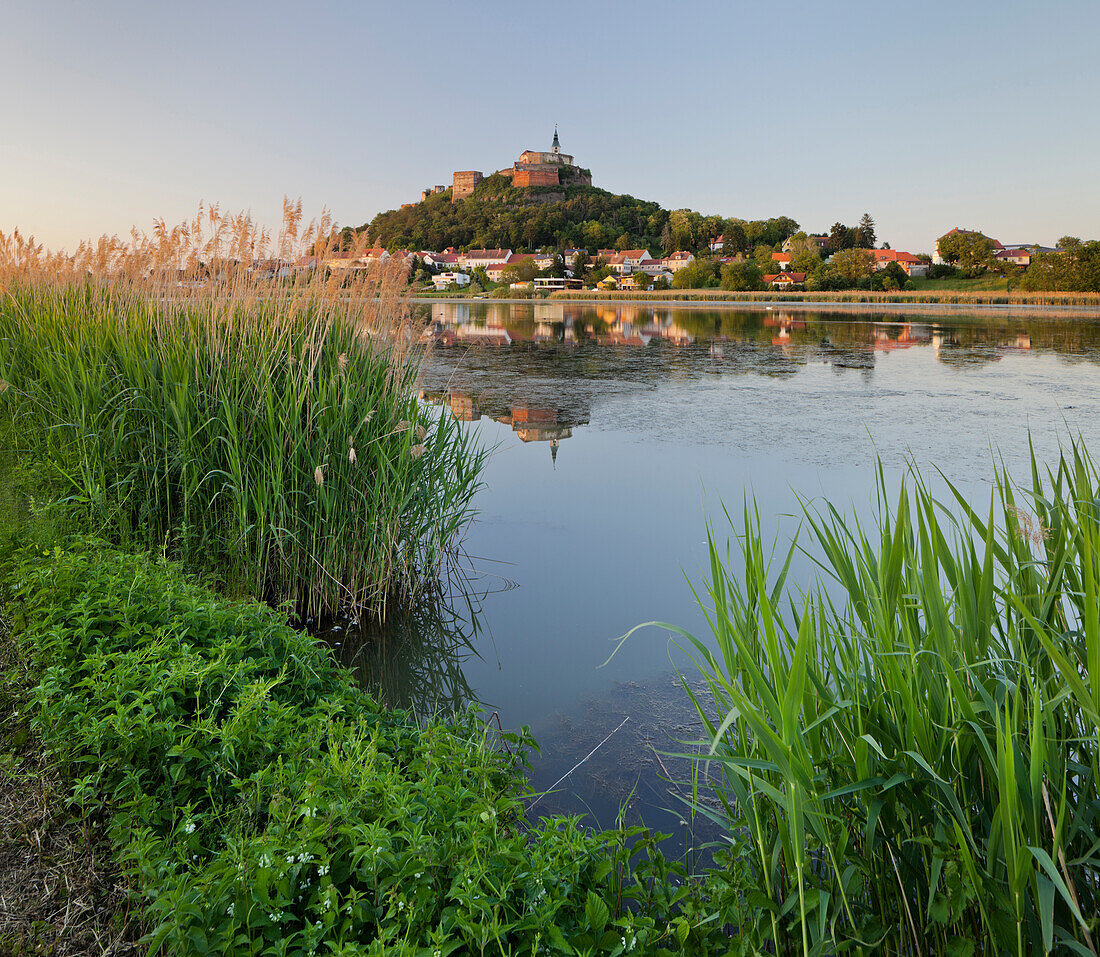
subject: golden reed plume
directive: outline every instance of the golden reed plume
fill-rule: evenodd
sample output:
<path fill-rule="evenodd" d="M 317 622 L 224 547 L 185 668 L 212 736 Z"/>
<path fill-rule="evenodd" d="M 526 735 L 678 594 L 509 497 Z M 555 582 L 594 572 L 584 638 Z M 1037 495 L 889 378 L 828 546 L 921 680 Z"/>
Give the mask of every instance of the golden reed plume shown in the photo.
<path fill-rule="evenodd" d="M 162 219 L 155 220 L 149 234 L 134 226 L 127 238 L 104 235 L 97 240 L 81 242 L 73 253 L 52 251 L 16 229 L 9 233 L 0 232 L 0 290 L 7 286 L 92 284 L 133 291 L 166 303 L 202 299 L 231 309 L 277 298 L 292 309 L 338 306 L 340 312 L 353 316 L 364 332 L 410 342 L 418 338 L 407 325 L 407 260 L 401 253 L 388 258 L 370 254 L 366 234 L 337 229 L 327 209 L 303 227 L 302 201 L 283 197 L 282 223 L 274 235 L 245 212 L 223 212 L 218 204 L 200 204 L 194 218 L 171 226 Z"/>

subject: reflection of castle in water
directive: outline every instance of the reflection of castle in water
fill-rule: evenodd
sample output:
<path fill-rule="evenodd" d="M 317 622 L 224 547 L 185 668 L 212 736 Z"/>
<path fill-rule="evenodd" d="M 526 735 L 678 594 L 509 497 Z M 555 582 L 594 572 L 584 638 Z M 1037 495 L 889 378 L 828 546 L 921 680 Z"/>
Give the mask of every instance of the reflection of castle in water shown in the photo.
<path fill-rule="evenodd" d="M 425 400 L 447 407 L 458 420 L 474 423 L 484 416 L 509 427 L 523 443 L 547 443 L 554 461 L 561 442 L 590 421 L 593 408 L 638 391 L 658 389 L 663 382 L 744 376 L 791 378 L 812 365 L 829 365 L 839 376 L 856 372 L 868 381 L 882 362 L 930 360 L 958 367 L 973 367 L 1027 354 L 1054 354 L 1064 361 L 1100 361 L 1100 324 L 971 316 L 955 320 L 917 320 L 902 316 L 845 316 L 786 309 L 743 310 L 667 307 L 622 303 L 537 302 L 474 302 L 425 306 L 425 339 L 433 342 L 421 374 Z"/>
<path fill-rule="evenodd" d="M 466 422 L 477 422 L 484 416 L 502 425 L 509 425 L 520 441 L 525 443 L 548 442 L 552 461 L 555 465 L 560 441 L 571 437 L 573 426 L 587 424 L 587 415 L 580 421 L 561 421 L 557 409 L 526 406 L 513 406 L 504 411 L 488 411 L 481 408 L 476 398 L 466 393 L 456 392 L 441 393 L 424 390 L 421 394 L 421 400 L 436 406 L 447 405 L 456 419 Z"/>

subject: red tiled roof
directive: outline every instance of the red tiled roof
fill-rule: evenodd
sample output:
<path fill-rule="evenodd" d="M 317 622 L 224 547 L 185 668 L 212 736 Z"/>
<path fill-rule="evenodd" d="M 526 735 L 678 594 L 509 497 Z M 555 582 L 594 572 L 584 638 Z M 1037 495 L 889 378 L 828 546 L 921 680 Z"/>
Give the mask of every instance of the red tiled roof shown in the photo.
<path fill-rule="evenodd" d="M 765 283 L 770 284 L 774 282 L 797 283 L 801 283 L 805 281 L 807 273 L 803 272 L 791 272 L 787 273 L 781 273 L 763 276 Z"/>
<path fill-rule="evenodd" d="M 773 252 L 771 257 L 773 261 L 780 262 L 791 262 L 791 256 L 789 253 L 777 252 Z"/>

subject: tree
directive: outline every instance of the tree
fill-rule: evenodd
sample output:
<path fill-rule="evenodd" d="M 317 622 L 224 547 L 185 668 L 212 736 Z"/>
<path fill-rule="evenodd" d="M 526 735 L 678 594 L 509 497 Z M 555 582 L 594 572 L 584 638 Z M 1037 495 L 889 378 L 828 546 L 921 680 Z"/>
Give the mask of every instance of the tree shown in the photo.
<path fill-rule="evenodd" d="M 588 268 L 589 258 L 587 254 L 584 250 L 580 250 L 573 257 L 572 267 L 573 277 L 579 279 L 584 280 Z"/>
<path fill-rule="evenodd" d="M 978 231 L 958 230 L 940 237 L 937 243 L 940 257 L 946 262 L 955 264 L 964 269 L 972 269 L 993 264 L 994 241 Z"/>
<path fill-rule="evenodd" d="M 717 285 L 717 278 L 714 264 L 709 260 L 697 259 L 676 271 L 673 276 L 672 285 L 674 289 L 692 289 L 713 287 Z"/>
<path fill-rule="evenodd" d="M 501 283 L 530 282 L 538 275 L 540 271 L 533 258 L 525 258 L 507 265 L 502 271 Z"/>
<path fill-rule="evenodd" d="M 725 265 L 721 269 L 721 288 L 730 291 L 747 291 L 764 289 L 762 270 L 754 261 L 746 260 L 737 262 Z"/>
<path fill-rule="evenodd" d="M 797 233 L 789 239 L 788 250 L 791 257 L 790 266 L 790 271 L 813 273 L 821 261 L 820 249 L 816 243 L 803 233 Z"/>
<path fill-rule="evenodd" d="M 853 248 L 858 244 L 857 230 L 836 221 L 831 229 L 829 235 L 829 249 L 831 253 Z"/>
<path fill-rule="evenodd" d="M 884 269 L 874 272 L 871 276 L 871 288 L 877 290 L 894 291 L 905 287 L 908 277 L 904 270 L 897 262 L 890 262 Z"/>
<path fill-rule="evenodd" d="M 874 257 L 868 250 L 849 248 L 833 254 L 830 261 L 831 270 L 838 275 L 851 287 L 857 287 L 867 281 L 873 271 Z"/>
<path fill-rule="evenodd" d="M 861 218 L 857 228 L 858 236 L 857 244 L 862 248 L 869 249 L 875 248 L 876 241 L 875 226 L 873 219 L 868 212 L 865 212 Z"/>
<path fill-rule="evenodd" d="M 723 236 L 723 251 L 725 255 L 745 253 L 750 249 L 742 221 L 734 219 L 724 220 L 721 232 Z"/>

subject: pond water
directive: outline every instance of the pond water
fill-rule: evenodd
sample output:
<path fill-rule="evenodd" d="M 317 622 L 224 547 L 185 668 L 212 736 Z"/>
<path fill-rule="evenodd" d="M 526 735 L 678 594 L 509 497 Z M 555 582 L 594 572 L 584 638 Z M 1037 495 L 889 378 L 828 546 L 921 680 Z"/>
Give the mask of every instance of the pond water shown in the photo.
<path fill-rule="evenodd" d="M 648 628 L 635 634 L 606 665 L 616 639 L 642 621 L 668 621 L 702 635 L 707 627 L 688 584 L 703 581 L 708 515 L 722 540 L 735 534 L 722 514 L 723 502 L 736 520 L 746 495 L 754 496 L 766 528 L 784 540 L 794 533 L 799 496 L 869 515 L 877 454 L 895 485 L 909 460 L 926 469 L 935 466 L 971 496 L 987 496 L 995 454 L 1023 480 L 1029 430 L 1040 460 L 1056 459 L 1059 441 L 1078 434 L 1100 451 L 1100 320 L 842 315 L 772 308 L 652 308 L 633 305 L 438 303 L 417 306 L 434 343 L 423 376 L 423 398 L 459 418 L 493 449 L 476 504 L 481 513 L 466 537 L 465 589 L 456 589 L 451 608 L 393 624 L 383 643 L 345 647 L 345 659 L 392 702 L 428 710 L 477 701 L 507 728 L 529 725 L 542 750 L 533 760 L 533 787 L 558 787 L 533 810 L 583 812 L 594 825 L 611 826 L 620 807 L 684 841 L 692 825 L 667 778 L 682 779 L 687 767 L 667 756 L 701 733 L 676 672 L 691 666 L 664 629 Z M 792 582 L 809 582 L 813 567 L 805 559 L 792 565 Z"/>

